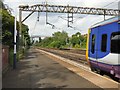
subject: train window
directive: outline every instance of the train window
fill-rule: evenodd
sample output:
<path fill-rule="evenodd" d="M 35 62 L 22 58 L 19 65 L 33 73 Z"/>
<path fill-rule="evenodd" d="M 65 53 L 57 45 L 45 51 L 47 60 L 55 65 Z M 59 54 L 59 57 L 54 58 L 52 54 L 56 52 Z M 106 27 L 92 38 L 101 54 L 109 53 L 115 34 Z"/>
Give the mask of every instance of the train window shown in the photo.
<path fill-rule="evenodd" d="M 92 43 L 91 47 L 91 51 L 94 55 L 95 49 L 95 38 L 96 38 L 94 34 L 92 36 L 92 40 L 91 44 Z"/>
<path fill-rule="evenodd" d="M 111 38 L 111 53 L 119 53 L 120 55 L 120 32 L 114 32 L 116 33 L 112 33 Z"/>
<path fill-rule="evenodd" d="M 106 52 L 107 46 L 107 34 L 103 34 L 102 37 L 101 50 L 102 52 Z"/>

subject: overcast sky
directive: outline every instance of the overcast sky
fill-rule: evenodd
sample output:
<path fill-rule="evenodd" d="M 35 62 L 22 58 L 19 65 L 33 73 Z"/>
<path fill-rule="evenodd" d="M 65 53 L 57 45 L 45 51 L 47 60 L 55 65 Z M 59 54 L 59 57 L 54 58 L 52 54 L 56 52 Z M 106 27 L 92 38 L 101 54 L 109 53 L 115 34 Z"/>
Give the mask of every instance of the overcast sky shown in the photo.
<path fill-rule="evenodd" d="M 35 13 L 27 19 L 24 23 L 24 24 L 28 25 L 30 30 L 29 31 L 30 35 L 36 35 L 47 36 L 51 36 L 52 34 L 53 33 L 59 31 L 63 31 L 63 30 L 67 32 L 70 36 L 75 33 L 78 32 L 83 33 L 81 34 L 86 34 L 88 29 L 92 25 L 105 19 L 104 18 L 103 16 L 90 15 L 86 15 L 74 14 L 74 23 L 70 25 L 76 28 L 75 29 L 69 28 L 67 26 L 67 21 L 63 19 L 61 18 L 67 18 L 67 14 L 60 14 L 52 13 L 48 13 L 48 22 L 53 24 L 54 26 L 55 24 L 56 29 L 51 29 L 53 28 L 49 25 L 46 25 L 45 13 L 40 13 L 39 23 L 38 21 L 37 23 L 37 17 L 38 13 Z M 118 9 L 118 3 L 120 0 L 83 0 L 85 1 L 81 0 L 47 0 L 48 5 L 49 4 L 58 5 L 68 5 L 68 4 L 72 6 L 77 6 L 88 7 L 105 8 Z M 18 6 L 21 5 L 27 5 L 44 4 L 45 2 L 45 0 L 4 0 L 4 3 L 8 5 L 11 9 L 12 8 L 14 12 L 12 12 L 13 15 L 17 14 L 17 20 L 19 16 L 18 11 Z M 23 12 L 23 18 L 22 16 L 23 20 L 30 12 Z M 107 17 L 105 18 L 109 18 L 111 17 Z M 36 22 L 36 27 L 35 25 Z M 80 18 L 81 17 L 83 18 Z"/>

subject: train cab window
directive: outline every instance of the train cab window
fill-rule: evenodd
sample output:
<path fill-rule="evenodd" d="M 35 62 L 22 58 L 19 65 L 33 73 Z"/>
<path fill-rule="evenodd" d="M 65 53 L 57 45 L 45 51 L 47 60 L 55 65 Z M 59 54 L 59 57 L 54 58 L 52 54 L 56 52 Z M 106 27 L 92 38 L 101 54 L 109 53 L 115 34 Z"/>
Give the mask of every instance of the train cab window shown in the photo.
<path fill-rule="evenodd" d="M 101 49 L 102 52 L 106 52 L 107 46 L 107 34 L 103 34 L 102 36 Z"/>
<path fill-rule="evenodd" d="M 120 32 L 114 32 L 116 33 L 112 33 L 111 38 L 111 53 L 115 53 L 120 54 Z"/>
<path fill-rule="evenodd" d="M 94 34 L 92 36 L 91 49 L 91 51 L 94 55 L 95 49 L 95 38 L 96 38 Z"/>

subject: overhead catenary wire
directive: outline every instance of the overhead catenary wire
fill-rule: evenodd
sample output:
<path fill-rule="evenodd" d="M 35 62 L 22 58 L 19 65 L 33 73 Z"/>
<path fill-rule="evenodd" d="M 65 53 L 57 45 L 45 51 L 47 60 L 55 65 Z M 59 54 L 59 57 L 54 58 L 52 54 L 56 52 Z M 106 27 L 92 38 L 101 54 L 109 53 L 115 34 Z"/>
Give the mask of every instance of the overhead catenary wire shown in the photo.
<path fill-rule="evenodd" d="M 120 0 L 116 0 L 112 2 L 102 7 L 107 7 Z M 76 27 L 70 26 L 70 28 L 74 28 L 72 29 L 76 30 Z M 63 17 L 59 17 L 61 18 L 65 20 L 67 20 L 63 18 Z M 78 20 L 77 18 L 76 21 L 73 22 L 79 21 Z M 90 16 L 88 15 L 86 16 L 85 17 Z M 104 19 L 105 21 L 105 17 L 104 15 Z M 80 16 L 80 18 L 81 18 L 81 17 Z M 83 18 L 84 18 L 84 17 L 83 17 Z"/>
<path fill-rule="evenodd" d="M 116 0 L 102 7 L 103 8 L 107 7 L 120 0 Z M 90 16 L 91 15 L 87 15 L 86 17 Z M 105 16 L 104 19 L 105 21 Z"/>
<path fill-rule="evenodd" d="M 120 0 L 116 0 L 112 2 L 102 7 L 106 7 Z M 60 16 L 57 17 L 59 17 L 67 21 L 68 21 L 68 20 Z M 82 18 L 84 17 L 80 17 L 78 18 Z M 86 17 L 89 16 L 88 14 Z M 78 20 L 77 18 L 76 22 Z"/>
<path fill-rule="evenodd" d="M 108 5 L 106 5 L 100 8 L 104 8 L 107 7 L 112 4 L 120 0 L 116 0 L 112 2 L 107 4 Z M 86 17 L 90 16 L 91 15 L 87 15 Z"/>
<path fill-rule="evenodd" d="M 56 28 L 54 27 L 56 26 L 50 23 L 48 23 L 48 12 L 46 10 L 46 24 L 48 24 L 52 26 L 52 29 Z M 104 6 L 105 7 L 106 7 L 114 3 L 115 1 L 116 3 L 116 0 Z M 69 20 L 62 18 L 64 17 L 57 16 L 59 17 L 67 21 Z M 71 26 L 68 27 L 75 29 L 75 27 Z M 46 7 L 47 5 L 47 0 L 46 2 Z M 89 16 L 88 14 L 86 17 Z M 78 20 L 77 18 L 76 22 Z M 119 0 L 117 0 L 117 1 L 118 1 Z M 104 17 L 105 19 L 105 16 Z M 81 18 L 81 17 L 80 16 L 80 18 Z"/>
<path fill-rule="evenodd" d="M 57 28 L 55 25 L 48 22 L 48 12 L 46 12 L 46 24 L 53 26 L 52 27 L 52 29 L 59 29 L 61 28 Z M 116 1 L 111 2 L 108 4 L 102 7 L 106 7 L 118 1 L 119 0 L 114 0 Z M 34 27 L 34 28 L 33 32 L 35 29 L 37 24 L 37 20 Z M 77 28 L 72 26 L 69 28 L 73 28 L 75 30 Z M 45 3 L 47 6 L 47 1 Z M 88 14 L 86 17 L 89 16 Z M 76 22 L 78 19 L 75 21 Z M 39 13 L 38 12 L 38 14 L 39 14 Z M 38 20 L 39 22 L 39 19 Z"/>
<path fill-rule="evenodd" d="M 33 34 L 34 34 L 34 33 L 36 29 L 37 23 L 39 22 L 40 12 L 38 12 L 38 16 L 34 26 L 33 29 L 34 30 L 30 33 Z M 32 36 L 32 35 L 31 34 L 31 36 Z"/>
<path fill-rule="evenodd" d="M 56 28 L 54 27 L 56 26 L 48 22 L 48 13 L 47 4 L 47 0 L 45 0 L 46 8 L 46 25 L 48 25 L 52 26 L 52 29 Z"/>
<path fill-rule="evenodd" d="M 116 0 L 112 2 L 102 7 L 106 7 L 120 0 Z"/>
<path fill-rule="evenodd" d="M 107 7 L 120 0 L 116 0 L 112 2 L 102 7 Z M 86 17 L 90 16 L 91 15 L 87 15 Z M 77 20 L 75 22 L 79 20 L 77 18 Z M 105 21 L 105 16 L 104 19 Z M 74 28 L 75 28 L 75 27 L 74 26 Z"/>

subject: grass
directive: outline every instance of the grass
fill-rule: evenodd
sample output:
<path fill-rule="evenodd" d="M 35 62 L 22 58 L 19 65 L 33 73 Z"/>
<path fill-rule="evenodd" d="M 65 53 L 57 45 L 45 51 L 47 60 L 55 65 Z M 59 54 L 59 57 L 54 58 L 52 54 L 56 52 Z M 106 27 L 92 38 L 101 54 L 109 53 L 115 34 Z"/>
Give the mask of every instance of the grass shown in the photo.
<path fill-rule="evenodd" d="M 17 59 L 17 63 L 20 59 L 24 58 L 25 55 L 28 49 L 20 49 L 17 53 L 16 55 Z M 11 49 L 9 51 L 9 62 L 10 66 L 13 66 L 14 55 L 14 51 L 15 50 Z"/>

